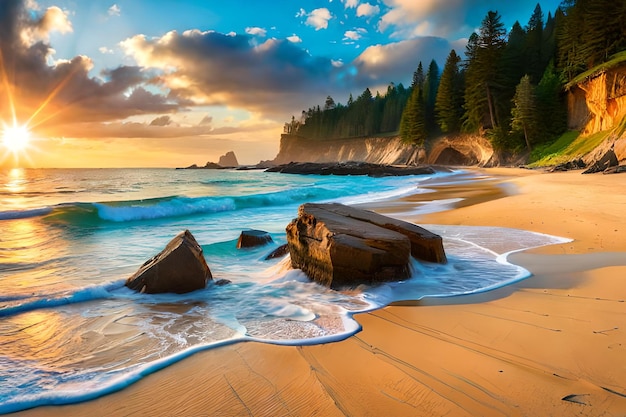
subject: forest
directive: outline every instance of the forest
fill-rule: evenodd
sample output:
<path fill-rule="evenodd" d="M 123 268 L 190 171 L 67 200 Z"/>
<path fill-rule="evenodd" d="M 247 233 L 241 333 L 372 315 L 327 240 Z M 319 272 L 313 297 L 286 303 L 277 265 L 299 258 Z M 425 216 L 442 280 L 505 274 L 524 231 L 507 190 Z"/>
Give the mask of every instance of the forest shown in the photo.
<path fill-rule="evenodd" d="M 531 150 L 534 146 L 551 142 L 567 129 L 567 108 L 565 100 L 565 86 L 579 75 L 607 61 L 619 59 L 626 60 L 626 2 L 611 0 L 564 0 L 554 13 L 548 12 L 546 17 L 538 3 L 526 25 L 515 22 L 507 33 L 498 11 L 488 11 L 477 31 L 471 34 L 463 54 L 451 49 L 442 70 L 433 59 L 426 69 L 420 60 L 409 87 L 391 83 L 383 94 L 377 92 L 375 97 L 368 88 L 354 100 L 351 94 L 345 106 L 328 96 L 323 106 L 312 107 L 285 124 L 284 132 L 318 140 L 368 136 L 400 135 L 405 143 L 424 146 L 428 140 L 442 134 L 473 133 L 485 134 L 496 149 L 515 151 Z"/>

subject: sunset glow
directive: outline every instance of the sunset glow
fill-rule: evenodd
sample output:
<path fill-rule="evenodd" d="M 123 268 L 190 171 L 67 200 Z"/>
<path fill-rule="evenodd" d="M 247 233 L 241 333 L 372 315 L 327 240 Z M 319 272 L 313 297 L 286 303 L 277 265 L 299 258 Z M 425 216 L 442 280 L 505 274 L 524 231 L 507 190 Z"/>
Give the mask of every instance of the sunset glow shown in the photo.
<path fill-rule="evenodd" d="M 30 132 L 26 125 L 16 126 L 12 126 L 4 127 L 2 134 L 2 142 L 3 146 L 13 153 L 18 153 L 24 151 L 28 147 L 30 139 Z"/>
<path fill-rule="evenodd" d="M 240 163 L 253 164 L 276 157 L 284 123 L 331 96 L 336 103 L 346 103 L 350 95 L 357 97 L 366 89 L 383 94 L 391 83 L 409 86 L 418 63 L 435 60 L 441 68 L 450 50 L 464 51 L 468 36 L 477 28 L 488 9 L 496 8 L 508 19 L 505 24 L 526 20 L 535 6 L 534 2 L 500 2 L 496 0 L 414 1 L 351 0 L 271 3 L 259 1 L 205 2 L 197 0 L 161 1 L 90 2 L 65 0 L 1 0 L 0 5 L 0 109 L 0 167 L 178 167 L 215 161 L 228 151 L 234 151 Z M 544 10 L 554 12 L 560 0 L 543 0 Z"/>

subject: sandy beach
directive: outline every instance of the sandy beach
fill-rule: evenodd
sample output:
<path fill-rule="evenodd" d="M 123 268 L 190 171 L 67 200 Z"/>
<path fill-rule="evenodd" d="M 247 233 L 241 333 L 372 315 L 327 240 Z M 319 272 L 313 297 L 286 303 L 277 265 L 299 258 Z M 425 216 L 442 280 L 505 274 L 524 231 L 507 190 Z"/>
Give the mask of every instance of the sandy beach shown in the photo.
<path fill-rule="evenodd" d="M 533 277 L 501 289 L 477 295 L 409 302 L 356 316 L 364 330 L 342 342 L 314 346 L 288 347 L 254 343 L 241 343 L 203 352 L 151 375 L 117 393 L 76 405 L 42 407 L 14 414 L 22 416 L 220 416 L 500 416 L 626 416 L 626 202 L 626 175 L 582 175 L 578 172 L 549 173 L 512 169 L 483 170 L 497 180 L 463 189 L 451 185 L 437 188 L 436 193 L 466 198 L 456 208 L 411 219 L 420 224 L 478 225 L 517 228 L 569 238 L 572 242 L 535 249 L 512 255 L 509 260 L 533 272 Z M 407 205 L 431 198 L 432 194 L 418 194 L 397 203 Z"/>

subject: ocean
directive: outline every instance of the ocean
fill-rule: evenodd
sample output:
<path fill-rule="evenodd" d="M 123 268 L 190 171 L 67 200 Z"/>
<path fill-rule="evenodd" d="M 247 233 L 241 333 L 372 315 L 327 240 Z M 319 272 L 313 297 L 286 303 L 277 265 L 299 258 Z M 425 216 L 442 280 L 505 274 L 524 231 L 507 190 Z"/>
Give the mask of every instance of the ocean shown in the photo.
<path fill-rule="evenodd" d="M 297 214 L 298 205 L 307 202 L 338 202 L 370 209 L 415 193 L 434 196 L 385 214 L 407 219 L 423 213 L 453 208 L 462 198 L 438 199 L 429 187 L 490 180 L 482 174 L 461 170 L 424 176 L 386 177 L 295 175 L 235 170 L 111 169 L 13 169 L 0 172 L 0 414 L 50 404 L 66 404 L 92 399 L 120 389 L 198 351 L 249 340 L 290 346 L 334 342 L 347 338 L 361 330 L 353 315 L 380 308 L 394 301 L 417 300 L 427 297 L 449 297 L 494 289 L 528 277 L 528 271 L 507 261 L 507 253 L 565 241 L 561 238 L 519 230 L 486 227 L 423 225 L 442 236 L 449 262 L 444 266 L 413 261 L 413 277 L 404 281 L 337 292 L 310 282 L 301 271 L 291 269 L 288 259 L 265 260 L 266 255 L 286 241 L 285 227 Z M 215 279 L 229 279 L 233 283 L 184 294 L 138 294 L 126 288 L 123 282 L 179 232 L 188 228 L 199 242 Z M 260 229 L 269 232 L 275 242 L 262 248 L 236 250 L 238 235 L 245 229 Z"/>

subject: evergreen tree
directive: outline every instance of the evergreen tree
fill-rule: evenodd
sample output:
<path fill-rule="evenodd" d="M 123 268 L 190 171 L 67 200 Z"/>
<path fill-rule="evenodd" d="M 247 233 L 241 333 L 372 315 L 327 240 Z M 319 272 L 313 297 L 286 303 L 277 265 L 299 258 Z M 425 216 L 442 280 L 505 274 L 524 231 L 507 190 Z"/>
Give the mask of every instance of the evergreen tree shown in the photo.
<path fill-rule="evenodd" d="M 423 88 L 424 80 L 422 63 L 420 62 L 417 69 L 414 74 L 413 83 L 411 90 L 411 94 L 404 109 L 400 123 L 400 132 L 401 140 L 406 143 L 419 145 L 423 145 L 427 135 L 425 113 L 425 102 L 423 94 Z"/>
<path fill-rule="evenodd" d="M 477 36 L 470 36 L 467 48 L 469 53 L 468 58 L 465 100 L 466 114 L 465 118 L 469 126 L 478 128 L 483 127 L 494 128 L 499 125 L 496 110 L 498 95 L 498 91 L 501 87 L 500 74 L 498 70 L 498 65 L 506 44 L 506 32 L 500 16 L 497 11 L 489 11 L 487 15 L 483 20 Z"/>
<path fill-rule="evenodd" d="M 513 100 L 514 104 L 512 111 L 512 127 L 514 131 L 521 131 L 524 136 L 527 149 L 531 151 L 531 139 L 534 139 L 537 129 L 537 123 L 536 102 L 534 88 L 531 83 L 529 75 L 525 75 L 517 86 L 515 95 Z"/>
<path fill-rule="evenodd" d="M 543 68 L 547 68 L 548 64 L 556 59 L 556 20 L 549 11 L 544 29 L 542 38 L 541 55 L 541 63 Z"/>
<path fill-rule="evenodd" d="M 562 95 L 563 87 L 563 83 L 561 78 L 557 73 L 552 62 L 550 62 L 545 71 L 536 89 L 537 119 L 539 127 L 538 138 L 541 141 L 547 141 L 557 137 L 563 133 L 567 127 L 567 109 Z"/>
<path fill-rule="evenodd" d="M 508 128 L 510 121 L 510 117 L 512 102 L 516 87 L 525 73 L 525 68 L 527 67 L 526 52 L 527 39 L 526 38 L 526 33 L 517 20 L 508 35 L 508 41 L 502 55 L 499 67 L 500 77 L 502 87 L 501 92 L 501 99 L 499 102 L 499 110 L 501 117 L 501 124 Z"/>
<path fill-rule="evenodd" d="M 334 100 L 330 95 L 326 97 L 324 108 L 325 111 L 329 110 L 334 109 L 336 105 Z"/>
<path fill-rule="evenodd" d="M 435 60 L 433 59 L 430 64 L 425 79 L 423 89 L 423 95 L 425 102 L 425 115 L 427 130 L 431 132 L 436 129 L 437 125 L 435 118 L 435 104 L 437 93 L 439 86 L 439 68 Z"/>
<path fill-rule="evenodd" d="M 542 75 L 544 70 L 542 65 L 541 52 L 542 47 L 544 23 L 543 20 L 543 14 L 540 5 L 537 4 L 531 17 L 526 27 L 526 41 L 524 46 L 525 64 L 525 71 L 530 77 L 532 82 L 537 83 Z"/>
<path fill-rule="evenodd" d="M 447 133 L 454 133 L 460 131 L 460 123 L 463 112 L 462 105 L 462 98 L 461 79 L 459 69 L 460 58 L 453 48 L 448 56 L 442 74 L 435 102 L 435 112 L 437 122 L 442 132 Z"/>
<path fill-rule="evenodd" d="M 422 62 L 420 61 L 416 70 L 413 75 L 412 84 L 411 83 L 411 88 L 415 88 L 415 86 L 419 86 L 419 88 L 422 88 L 424 84 L 425 79 Z"/>

